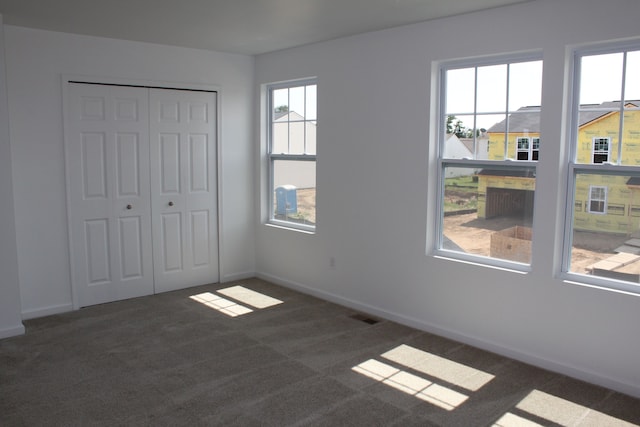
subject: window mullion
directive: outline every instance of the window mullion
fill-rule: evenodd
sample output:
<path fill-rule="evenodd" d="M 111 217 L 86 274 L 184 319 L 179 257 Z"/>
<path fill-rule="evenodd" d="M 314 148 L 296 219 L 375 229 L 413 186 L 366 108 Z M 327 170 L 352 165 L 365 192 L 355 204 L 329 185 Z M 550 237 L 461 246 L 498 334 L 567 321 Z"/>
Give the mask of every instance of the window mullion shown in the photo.
<path fill-rule="evenodd" d="M 509 90 L 510 68 L 510 63 L 507 66 L 506 84 L 505 109 L 506 114 L 505 123 L 505 127 L 504 150 L 504 159 L 508 159 L 508 145 L 509 123 L 509 116 L 510 118 L 509 109 Z M 517 158 L 517 140 L 516 142 L 516 160 Z"/>
<path fill-rule="evenodd" d="M 617 164 L 620 165 L 622 164 L 622 147 L 623 141 L 624 119 L 625 90 L 626 76 L 627 52 L 624 52 L 623 57 L 622 70 L 621 95 L 620 99 L 619 118 L 618 143 L 618 149 Z"/>
<path fill-rule="evenodd" d="M 290 88 L 288 89 L 287 90 L 287 115 L 286 113 L 287 119 L 287 153 L 291 153 L 291 97 L 290 92 L 291 92 Z"/>

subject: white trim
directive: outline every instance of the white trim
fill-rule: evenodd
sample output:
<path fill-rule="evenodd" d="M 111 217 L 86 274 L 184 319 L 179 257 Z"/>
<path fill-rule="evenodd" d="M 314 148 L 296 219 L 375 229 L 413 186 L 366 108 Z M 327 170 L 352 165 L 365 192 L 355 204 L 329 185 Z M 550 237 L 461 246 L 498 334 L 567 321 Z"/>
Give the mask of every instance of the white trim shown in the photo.
<path fill-rule="evenodd" d="M 25 328 L 23 324 L 8 328 L 0 329 L 0 339 L 2 339 L 26 334 L 25 333 Z"/>
<path fill-rule="evenodd" d="M 22 318 L 25 320 L 42 317 L 68 312 L 76 309 L 72 303 L 68 303 L 66 304 L 55 305 L 34 309 L 26 310 L 22 311 Z"/>
<path fill-rule="evenodd" d="M 225 283 L 234 281 L 241 280 L 249 279 L 255 277 L 255 272 L 251 271 L 246 271 L 248 272 L 240 272 L 227 275 L 221 277 L 220 283 Z"/>
<path fill-rule="evenodd" d="M 267 273 L 257 272 L 256 277 L 287 288 L 384 319 L 398 323 L 419 330 L 431 333 L 462 343 L 466 344 L 551 371 L 618 391 L 622 393 L 640 398 L 640 385 L 626 382 L 599 374 L 591 370 L 551 359 L 535 354 L 521 351 L 512 347 L 491 341 L 479 339 L 456 331 L 431 322 L 425 322 L 418 319 L 382 309 L 378 307 L 356 301 L 330 292 L 322 291 L 300 283 L 288 280 Z"/>

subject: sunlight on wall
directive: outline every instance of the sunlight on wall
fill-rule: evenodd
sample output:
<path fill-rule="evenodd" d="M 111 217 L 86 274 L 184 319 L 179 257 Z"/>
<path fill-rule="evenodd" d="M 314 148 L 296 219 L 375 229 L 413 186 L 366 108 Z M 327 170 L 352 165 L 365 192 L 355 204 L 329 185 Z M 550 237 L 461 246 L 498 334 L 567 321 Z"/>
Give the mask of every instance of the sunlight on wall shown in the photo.
<path fill-rule="evenodd" d="M 262 309 L 274 306 L 284 302 L 266 295 L 241 286 L 234 286 L 227 288 L 215 291 L 233 299 L 234 301 L 224 298 L 214 293 L 208 292 L 190 296 L 189 298 L 202 304 L 218 311 L 231 317 L 235 317 L 253 312 L 254 310 L 239 303 L 240 302 L 251 306 L 257 309 Z"/>
<path fill-rule="evenodd" d="M 352 368 L 352 370 L 415 397 L 449 411 L 453 410 L 466 401 L 469 396 L 419 376 L 374 359 L 370 359 Z M 403 344 L 381 355 L 384 358 L 406 367 L 470 391 L 476 391 L 495 377 L 493 375 Z"/>
<path fill-rule="evenodd" d="M 518 427 L 539 426 L 546 425 L 550 422 L 563 426 L 583 425 L 602 426 L 631 427 L 636 425 L 572 402 L 538 390 L 534 390 L 516 405 L 516 410 L 520 415 L 507 413 L 495 423 L 493 427 Z M 532 415 L 534 419 L 545 422 L 541 424 L 527 419 L 527 415 Z"/>

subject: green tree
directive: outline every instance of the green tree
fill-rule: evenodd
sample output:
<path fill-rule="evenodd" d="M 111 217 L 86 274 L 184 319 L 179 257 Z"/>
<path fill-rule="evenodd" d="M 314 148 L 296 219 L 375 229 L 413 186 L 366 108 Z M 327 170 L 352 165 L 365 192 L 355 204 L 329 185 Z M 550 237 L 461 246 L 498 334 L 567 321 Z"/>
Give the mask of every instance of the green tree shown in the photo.
<path fill-rule="evenodd" d="M 277 106 L 274 111 L 277 113 L 286 112 L 290 111 L 287 105 L 279 105 L 281 106 Z"/>
<path fill-rule="evenodd" d="M 462 121 L 453 115 L 448 115 L 446 123 L 446 134 L 455 134 L 459 138 L 472 138 L 474 135 L 474 130 L 468 128 L 464 125 Z M 480 136 L 482 130 L 475 129 L 476 136 Z"/>

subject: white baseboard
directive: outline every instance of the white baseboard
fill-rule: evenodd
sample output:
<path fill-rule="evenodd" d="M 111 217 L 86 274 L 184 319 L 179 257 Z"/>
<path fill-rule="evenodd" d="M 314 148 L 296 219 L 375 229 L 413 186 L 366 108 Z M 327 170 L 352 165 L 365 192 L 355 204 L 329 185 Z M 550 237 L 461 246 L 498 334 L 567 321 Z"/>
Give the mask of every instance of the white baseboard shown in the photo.
<path fill-rule="evenodd" d="M 435 324 L 426 322 L 400 314 L 387 311 L 383 309 L 309 287 L 305 285 L 265 273 L 256 273 L 256 277 L 313 296 L 375 316 L 392 321 L 420 330 L 431 333 L 498 354 L 554 372 L 608 388 L 629 395 L 640 398 L 640 385 L 628 383 L 623 381 L 605 376 L 595 372 L 525 352 L 496 343 L 483 340 L 441 327 Z"/>
<path fill-rule="evenodd" d="M 24 325 L 20 324 L 9 328 L 0 329 L 0 339 L 2 339 L 20 335 L 22 335 L 25 333 L 25 329 Z"/>
<path fill-rule="evenodd" d="M 234 281 L 238 280 L 242 280 L 251 278 L 256 277 L 256 273 L 252 271 L 250 272 L 243 272 L 230 274 L 220 278 L 221 282 L 221 283 L 225 283 Z"/>
<path fill-rule="evenodd" d="M 72 302 L 67 304 L 63 304 L 35 309 L 26 310 L 22 311 L 22 316 L 23 320 L 26 320 L 36 318 L 73 311 L 74 310 Z"/>

